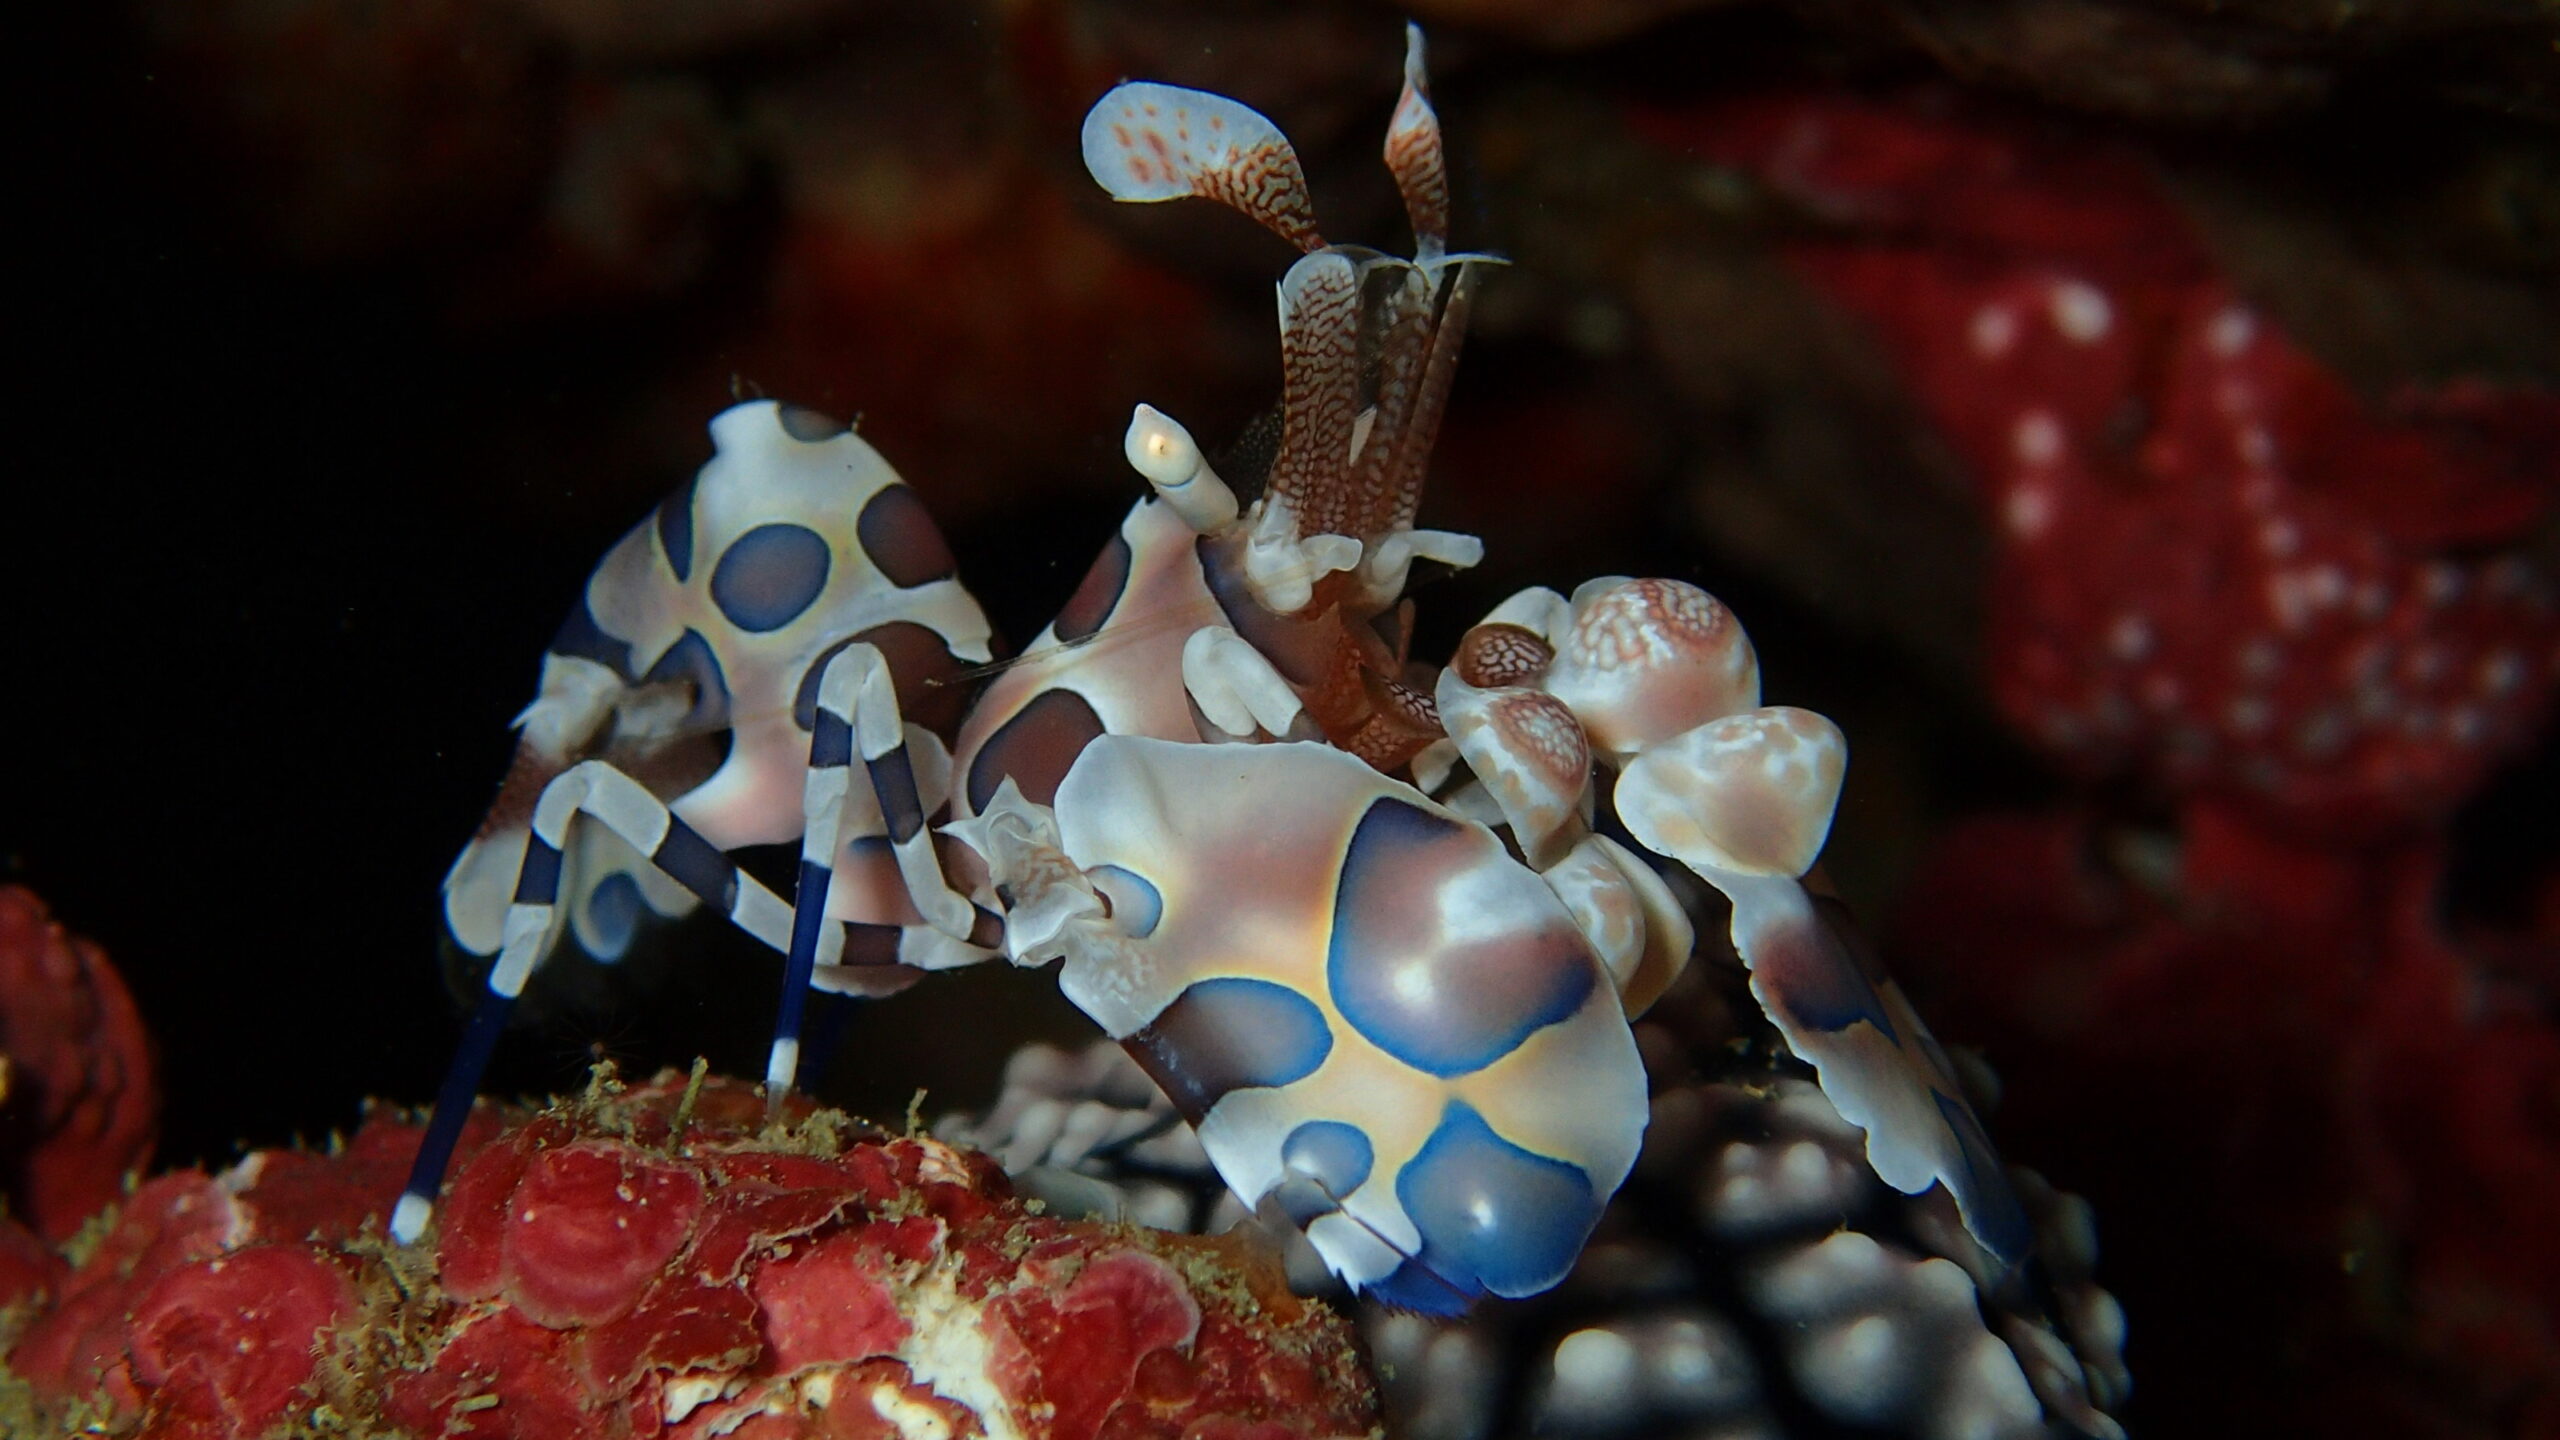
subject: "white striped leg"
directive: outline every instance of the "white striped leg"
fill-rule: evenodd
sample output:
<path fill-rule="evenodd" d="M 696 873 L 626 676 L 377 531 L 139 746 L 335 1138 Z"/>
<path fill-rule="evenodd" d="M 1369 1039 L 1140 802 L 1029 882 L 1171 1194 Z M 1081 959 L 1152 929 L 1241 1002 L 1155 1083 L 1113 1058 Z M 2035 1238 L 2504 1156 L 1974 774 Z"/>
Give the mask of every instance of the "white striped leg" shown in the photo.
<path fill-rule="evenodd" d="M 949 938 L 968 941 L 979 926 L 977 908 L 949 882 L 942 869 L 917 784 L 890 669 L 875 647 L 857 643 L 832 656 L 820 681 L 808 784 L 804 797 L 804 866 L 815 862 L 832 871 L 833 858 L 851 837 L 843 834 L 845 808 L 852 795 L 852 763 L 859 759 L 913 903 L 929 925 Z"/>
<path fill-rule="evenodd" d="M 552 933 L 564 850 L 573 822 L 601 823 L 706 904 L 776 951 L 787 951 L 792 941 L 792 913 L 778 895 L 738 869 L 728 856 L 675 816 L 644 786 L 603 761 L 585 761 L 550 781 L 537 803 L 515 894 L 506 916 L 501 950 L 442 1087 L 406 1187 L 392 1215 L 391 1236 L 398 1243 L 412 1243 L 424 1232 L 437 1193 L 505 1021 Z"/>
<path fill-rule="evenodd" d="M 766 1076 L 768 1111 L 777 1111 L 797 1079 L 804 1003 L 830 938 L 842 945 L 842 929 L 825 922 L 838 859 L 855 840 L 853 761 L 860 756 L 866 793 L 873 795 L 908 895 L 933 931 L 963 944 L 977 938 L 983 946 L 981 911 L 949 885 L 933 847 L 889 667 L 875 646 L 854 643 L 830 658 L 821 677 L 803 803 L 803 841 L 784 984 Z"/>

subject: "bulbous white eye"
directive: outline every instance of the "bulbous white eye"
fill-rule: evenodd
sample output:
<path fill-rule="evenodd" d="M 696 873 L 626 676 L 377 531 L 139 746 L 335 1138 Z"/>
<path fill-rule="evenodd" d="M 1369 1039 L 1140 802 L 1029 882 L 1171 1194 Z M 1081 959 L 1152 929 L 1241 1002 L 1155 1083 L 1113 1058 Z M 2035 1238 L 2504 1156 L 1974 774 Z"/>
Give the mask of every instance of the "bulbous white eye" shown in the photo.
<path fill-rule="evenodd" d="M 1673 579 L 1612 579 L 1585 584 L 1573 597 L 1573 620 L 1546 675 L 1545 688 L 1568 704 L 1581 720 L 1596 751 L 1620 759 L 1721 717 L 1752 709 L 1760 703 L 1757 656 L 1738 621 L 1723 604 L 1699 588 Z"/>
<path fill-rule="evenodd" d="M 1711 722 L 1644 751 L 1624 768 L 1615 792 L 1617 812 L 1639 844 L 1699 869 L 1755 876 L 1797 877 L 1810 867 L 1826 840 L 1845 771 L 1846 741 L 1826 717 L 1792 707 L 1768 707 Z"/>

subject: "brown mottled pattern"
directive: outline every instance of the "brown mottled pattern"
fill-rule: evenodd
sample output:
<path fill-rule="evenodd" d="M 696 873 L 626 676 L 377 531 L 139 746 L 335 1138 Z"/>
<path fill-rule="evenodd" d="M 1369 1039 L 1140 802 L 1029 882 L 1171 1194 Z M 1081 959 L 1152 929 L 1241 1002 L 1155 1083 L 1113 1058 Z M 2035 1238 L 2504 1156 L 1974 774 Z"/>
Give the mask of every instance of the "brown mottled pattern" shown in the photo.
<path fill-rule="evenodd" d="M 1325 244 L 1314 223 L 1312 203 L 1297 155 L 1287 145 L 1264 145 L 1231 153 L 1224 167 L 1199 169 L 1191 178 L 1196 193 L 1243 212 L 1303 250 L 1312 251 Z"/>
<path fill-rule="evenodd" d="M 1440 311 L 1407 418 L 1394 439 L 1395 449 L 1387 471 L 1389 487 L 1396 497 L 1395 527 L 1410 527 L 1417 512 L 1424 477 L 1463 344 L 1471 307 L 1472 269 L 1461 264 Z"/>
<path fill-rule="evenodd" d="M 1346 517 L 1356 528 L 1345 532 L 1366 540 L 1389 532 L 1412 499 L 1397 492 L 1400 485 L 1419 483 L 1419 475 L 1399 476 L 1394 469 L 1400 441 L 1412 414 L 1432 339 L 1429 292 L 1419 272 L 1399 267 L 1392 284 L 1385 286 L 1364 329 L 1376 339 L 1377 363 L 1373 426 L 1343 495 Z"/>
<path fill-rule="evenodd" d="M 1553 659 L 1553 649 L 1539 636 L 1525 628 L 1504 622 L 1474 626 L 1461 638 L 1450 666 L 1462 681 L 1472 686 L 1489 689 L 1534 683 L 1543 674 Z"/>
<path fill-rule="evenodd" d="M 1729 612 L 1717 601 L 1692 587 L 1655 579 L 1630 581 L 1588 606 L 1575 624 L 1574 646 L 1594 664 L 1640 664 L 1668 652 L 1705 652 L 1731 624 Z"/>
<path fill-rule="evenodd" d="M 1294 507 L 1299 537 L 1344 533 L 1345 501 L 1336 482 L 1346 463 L 1355 414 L 1358 367 L 1359 288 L 1356 269 L 1340 256 L 1312 256 L 1295 266 L 1283 287 L 1289 328 L 1284 338 L 1284 428 L 1280 452 L 1274 463 L 1268 490 Z"/>
<path fill-rule="evenodd" d="M 956 560 L 922 500 L 903 484 L 884 487 L 865 506 L 857 523 L 857 535 L 864 554 L 885 579 L 901 588 L 911 588 L 956 575 Z"/>
<path fill-rule="evenodd" d="M 1390 126 L 1384 153 L 1386 163 L 1395 177 L 1419 243 L 1428 250 L 1445 244 L 1448 227 L 1448 191 L 1439 123 L 1427 100 L 1408 84 Z"/>
<path fill-rule="evenodd" d="M 1384 773 L 1393 773 L 1409 763 L 1414 755 L 1443 734 L 1437 707 L 1429 695 L 1402 682 L 1373 674 L 1365 677 L 1370 709 L 1359 725 L 1338 742 L 1342 748 Z"/>
<path fill-rule="evenodd" d="M 1538 690 L 1517 689 L 1491 697 L 1487 718 L 1503 738 L 1506 751 L 1533 762 L 1562 793 L 1577 793 L 1590 772 L 1591 752 L 1580 723 L 1562 702 Z"/>
<path fill-rule="evenodd" d="M 1348 739 L 1376 712 L 1366 689 L 1368 677 L 1359 660 L 1356 647 L 1339 633 L 1339 610 L 1332 615 L 1337 641 L 1326 655 L 1326 668 L 1312 684 L 1297 685 L 1309 716 L 1334 744 L 1347 746 Z"/>

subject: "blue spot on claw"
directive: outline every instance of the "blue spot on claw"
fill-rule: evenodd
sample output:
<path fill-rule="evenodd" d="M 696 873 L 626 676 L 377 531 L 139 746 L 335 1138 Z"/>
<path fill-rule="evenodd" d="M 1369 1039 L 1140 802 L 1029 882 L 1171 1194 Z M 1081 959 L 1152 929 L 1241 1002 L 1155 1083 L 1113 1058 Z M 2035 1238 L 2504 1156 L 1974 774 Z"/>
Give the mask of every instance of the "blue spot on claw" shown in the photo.
<path fill-rule="evenodd" d="M 1393 798 L 1382 798 L 1364 814 L 1345 851 L 1327 957 L 1327 983 L 1339 1012 L 1360 1034 L 1405 1064 L 1443 1078 L 1471 1073 L 1501 1060 L 1537 1030 L 1573 1016 L 1599 982 L 1597 962 L 1553 895 L 1530 871 L 1508 861 L 1490 834 Z M 1453 886 L 1463 887 L 1454 903 L 1495 905 L 1503 916 L 1525 922 L 1482 937 L 1457 937 L 1439 919 Z"/>
<path fill-rule="evenodd" d="M 1153 933 L 1162 918 L 1163 901 L 1160 889 L 1143 876 L 1122 866 L 1103 864 L 1092 868 L 1089 876 L 1105 886 L 1114 906 L 1114 922 L 1132 938 L 1145 938 Z"/>
<path fill-rule="evenodd" d="M 1373 1146 L 1364 1132 L 1352 1125 L 1337 1121 L 1323 1120 L 1304 1122 L 1289 1133 L 1282 1146 L 1283 1163 L 1290 1171 L 1317 1180 L 1336 1201 L 1347 1196 L 1367 1179 L 1373 1164 Z"/>
<path fill-rule="evenodd" d="M 1473 1107 L 1451 1100 L 1438 1127 L 1396 1178 L 1397 1197 L 1422 1234 L 1424 1248 L 1413 1261 L 1457 1291 L 1514 1296 L 1533 1294 L 1556 1285 L 1573 1264 L 1600 1215 L 1602 1203 L 1584 1170 L 1528 1151 L 1499 1136 Z"/>
<path fill-rule="evenodd" d="M 1150 1022 L 1123 1041 L 1132 1055 L 1188 1116 L 1201 1116 L 1227 1092 L 1241 1088 L 1286 1086 L 1316 1071 L 1329 1055 L 1334 1040 L 1320 1010 L 1311 1000 L 1282 985 L 1250 978 L 1222 977 L 1194 982 Z"/>

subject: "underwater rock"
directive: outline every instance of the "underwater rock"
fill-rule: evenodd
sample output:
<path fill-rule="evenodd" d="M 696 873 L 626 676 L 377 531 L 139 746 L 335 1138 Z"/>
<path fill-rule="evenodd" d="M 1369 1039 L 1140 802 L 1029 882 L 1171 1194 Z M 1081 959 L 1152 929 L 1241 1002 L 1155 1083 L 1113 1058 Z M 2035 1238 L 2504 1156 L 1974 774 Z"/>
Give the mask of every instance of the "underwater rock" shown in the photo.
<path fill-rule="evenodd" d="M 1377 1401 L 1345 1320 L 1289 1295 L 1272 1261 L 1244 1246 L 1050 1218 L 1016 1198 L 992 1163 L 925 1137 L 888 1135 L 802 1103 L 771 1129 L 752 1086 L 714 1079 L 691 1096 L 673 1073 L 630 1089 L 602 1076 L 586 1095 L 535 1113 L 478 1111 L 432 1241 L 404 1250 L 382 1240 L 381 1224 L 419 1130 L 385 1111 L 331 1153 L 257 1152 L 217 1177 L 189 1171 L 152 1180 L 106 1219 L 53 1298 L 15 1336 L 6 1364 L 47 1421 L 162 1437 L 256 1437 L 280 1425 L 450 1436 L 1040 1437 L 1256 1440 L 1374 1433 Z"/>
<path fill-rule="evenodd" d="M 10 1212 L 50 1240 L 65 1240 L 93 1213 L 119 1195 L 125 1175 L 147 1167 L 156 1141 L 159 1102 L 153 1052 L 130 993 L 100 946 L 68 933 L 30 890 L 0 885 L 0 1151 Z"/>

